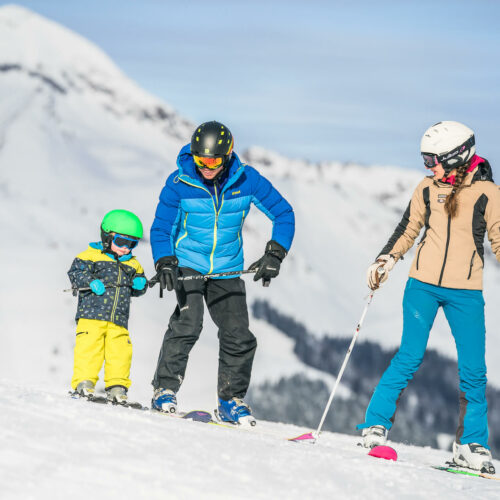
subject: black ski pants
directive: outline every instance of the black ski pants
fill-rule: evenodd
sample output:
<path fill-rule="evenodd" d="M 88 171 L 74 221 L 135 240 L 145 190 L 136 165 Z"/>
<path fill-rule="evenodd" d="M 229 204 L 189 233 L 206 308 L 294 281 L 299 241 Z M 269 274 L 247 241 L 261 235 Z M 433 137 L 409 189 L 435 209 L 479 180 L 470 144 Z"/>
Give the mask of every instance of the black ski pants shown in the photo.
<path fill-rule="evenodd" d="M 170 319 L 168 328 L 164 337 L 153 382 L 154 387 L 178 391 L 183 380 L 190 351 L 198 339 L 202 330 L 204 307 L 203 301 L 205 300 L 211 317 L 218 328 L 219 348 L 218 396 L 226 401 L 233 397 L 244 398 L 249 385 L 253 361 L 257 345 L 256 337 L 250 332 L 244 280 L 237 278 L 231 279 L 219 279 L 179 281 L 176 292 L 178 304 Z M 200 273 L 188 268 L 181 268 L 181 275 L 186 276 Z"/>

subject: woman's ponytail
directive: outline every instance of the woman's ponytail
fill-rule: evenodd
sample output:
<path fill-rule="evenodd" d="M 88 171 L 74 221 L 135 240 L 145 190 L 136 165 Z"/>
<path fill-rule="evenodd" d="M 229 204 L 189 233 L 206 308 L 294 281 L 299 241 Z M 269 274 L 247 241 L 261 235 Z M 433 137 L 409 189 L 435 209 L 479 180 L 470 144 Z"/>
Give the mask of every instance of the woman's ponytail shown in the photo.
<path fill-rule="evenodd" d="M 457 196 L 460 191 L 463 187 L 464 182 L 468 172 L 467 171 L 471 163 L 469 162 L 457 168 L 457 172 L 455 178 L 455 183 L 453 184 L 451 193 L 447 196 L 445 204 L 445 210 L 452 218 L 456 216 L 458 211 L 458 201 Z"/>

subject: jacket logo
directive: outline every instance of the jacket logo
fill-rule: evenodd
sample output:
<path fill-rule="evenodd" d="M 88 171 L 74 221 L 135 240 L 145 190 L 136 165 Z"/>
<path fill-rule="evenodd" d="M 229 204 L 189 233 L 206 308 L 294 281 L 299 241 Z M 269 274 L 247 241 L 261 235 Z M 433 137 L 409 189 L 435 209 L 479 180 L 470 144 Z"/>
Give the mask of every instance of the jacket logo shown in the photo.
<path fill-rule="evenodd" d="M 238 191 L 234 191 L 231 193 L 233 196 L 241 193 L 241 192 L 239 189 Z"/>

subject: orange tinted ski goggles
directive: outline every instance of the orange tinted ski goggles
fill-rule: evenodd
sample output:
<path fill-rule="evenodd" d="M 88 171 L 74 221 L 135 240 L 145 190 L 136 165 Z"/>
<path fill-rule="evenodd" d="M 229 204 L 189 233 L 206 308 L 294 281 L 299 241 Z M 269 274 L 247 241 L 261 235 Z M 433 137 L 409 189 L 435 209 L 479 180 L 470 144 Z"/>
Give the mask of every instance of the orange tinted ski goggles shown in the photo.
<path fill-rule="evenodd" d="M 194 155 L 193 154 L 193 158 L 196 165 L 200 168 L 207 168 L 213 170 L 214 170 L 220 167 L 223 163 L 223 158 L 221 157 L 212 158 L 210 157 L 202 157 Z"/>

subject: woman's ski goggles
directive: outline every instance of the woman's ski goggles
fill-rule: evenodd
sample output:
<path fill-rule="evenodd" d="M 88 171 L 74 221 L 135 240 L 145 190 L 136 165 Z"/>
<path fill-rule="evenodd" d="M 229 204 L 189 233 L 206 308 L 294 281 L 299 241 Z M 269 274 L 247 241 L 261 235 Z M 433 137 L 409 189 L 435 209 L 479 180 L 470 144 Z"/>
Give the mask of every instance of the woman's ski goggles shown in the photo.
<path fill-rule="evenodd" d="M 434 154 L 425 153 L 421 153 L 426 168 L 432 168 L 438 164 L 439 163 L 438 156 Z"/>
<path fill-rule="evenodd" d="M 123 248 L 125 247 L 131 250 L 137 246 L 139 241 L 138 239 L 134 238 L 124 235 L 119 234 L 115 234 L 113 237 L 113 243 L 118 247 Z"/>
<path fill-rule="evenodd" d="M 200 168 L 207 168 L 211 170 L 214 170 L 220 167 L 223 163 L 223 158 L 221 157 L 214 157 L 216 158 L 208 157 L 202 157 L 194 155 L 193 154 L 193 158 L 196 165 Z"/>

